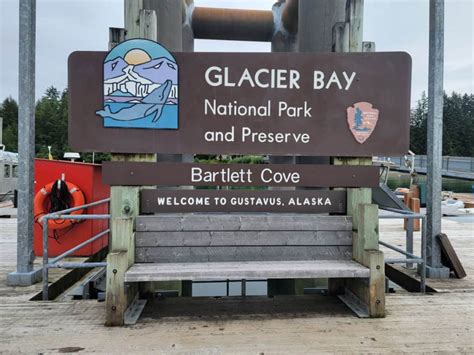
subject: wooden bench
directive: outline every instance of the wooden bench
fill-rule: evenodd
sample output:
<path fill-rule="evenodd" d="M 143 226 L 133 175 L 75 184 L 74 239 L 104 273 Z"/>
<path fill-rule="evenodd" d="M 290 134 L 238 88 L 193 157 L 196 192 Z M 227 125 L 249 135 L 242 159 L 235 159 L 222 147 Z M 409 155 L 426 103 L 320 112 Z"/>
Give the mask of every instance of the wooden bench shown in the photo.
<path fill-rule="evenodd" d="M 300 278 L 369 278 L 369 269 L 352 260 L 352 218 L 345 216 L 291 215 L 240 214 L 185 214 L 179 215 L 139 216 L 136 221 L 135 263 L 125 274 L 125 282 L 136 282 L 186 280 L 194 281 L 208 280 L 267 278 L 273 279 Z"/>
<path fill-rule="evenodd" d="M 132 216 L 137 209 L 136 200 L 131 200 L 130 195 L 120 190 L 124 208 L 121 213 L 128 217 L 114 217 L 112 225 L 112 249 L 108 256 L 107 277 L 107 325 L 122 325 L 129 313 L 140 314 L 134 309 L 138 295 L 138 283 L 148 283 L 156 281 L 189 281 L 239 279 L 306 279 L 329 278 L 329 293 L 338 295 L 360 317 L 383 317 L 385 313 L 384 285 L 385 281 L 383 253 L 378 250 L 378 206 L 370 204 L 358 204 L 349 208 L 352 216 L 332 216 L 308 214 L 221 214 L 217 213 L 167 214 L 148 216 Z M 352 192 L 360 197 L 360 193 L 356 189 Z M 349 199 L 356 198 L 349 193 Z"/>

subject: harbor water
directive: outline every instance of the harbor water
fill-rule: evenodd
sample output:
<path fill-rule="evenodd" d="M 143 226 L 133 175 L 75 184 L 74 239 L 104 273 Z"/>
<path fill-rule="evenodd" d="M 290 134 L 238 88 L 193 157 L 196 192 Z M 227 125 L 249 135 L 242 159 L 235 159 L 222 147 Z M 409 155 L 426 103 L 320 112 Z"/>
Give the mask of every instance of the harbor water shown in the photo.
<path fill-rule="evenodd" d="M 442 177 L 442 191 L 450 191 L 458 193 L 474 193 L 473 188 L 474 184 L 473 180 L 460 179 L 452 178 L 448 178 Z M 410 174 L 396 171 L 390 171 L 388 179 L 387 184 L 390 189 L 394 190 L 399 187 L 409 188 L 410 182 Z M 426 183 L 426 175 L 419 175 L 415 178 L 414 183 Z"/>

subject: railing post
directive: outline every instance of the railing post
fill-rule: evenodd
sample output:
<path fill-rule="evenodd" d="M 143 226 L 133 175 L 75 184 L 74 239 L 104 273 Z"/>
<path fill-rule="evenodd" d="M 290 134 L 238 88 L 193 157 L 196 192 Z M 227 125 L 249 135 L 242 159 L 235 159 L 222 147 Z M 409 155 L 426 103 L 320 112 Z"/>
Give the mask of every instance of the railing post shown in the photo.
<path fill-rule="evenodd" d="M 49 294 L 48 273 L 48 266 L 49 258 L 48 251 L 49 247 L 48 242 L 48 223 L 49 221 L 48 216 L 44 216 L 42 221 L 43 225 L 43 258 L 42 281 L 42 299 L 45 301 L 49 300 Z"/>
<path fill-rule="evenodd" d="M 441 231 L 441 221 L 442 217 L 441 206 L 442 174 L 443 100 L 443 80 L 444 48 L 444 0 L 430 0 L 430 7 L 429 63 L 428 98 L 427 141 L 427 242 L 427 275 L 431 278 L 449 278 L 449 268 L 444 267 L 441 261 L 441 250 L 440 245 L 436 237 Z"/>
<path fill-rule="evenodd" d="M 7 275 L 7 283 L 12 286 L 28 286 L 39 281 L 39 275 L 33 269 L 34 260 L 33 243 L 33 232 L 34 216 L 33 209 L 34 187 L 35 119 L 35 77 L 36 17 L 36 0 L 19 0 L 19 72 L 18 111 L 18 166 L 19 170 L 18 183 L 18 200 L 17 239 L 17 264 L 16 271 Z"/>
<path fill-rule="evenodd" d="M 421 220 L 422 225 L 421 228 L 421 258 L 423 259 L 423 263 L 421 265 L 421 270 L 419 270 L 420 274 L 420 291 L 421 293 L 425 293 L 426 289 L 426 249 L 427 245 L 426 234 L 426 216 L 422 216 L 424 217 Z"/>

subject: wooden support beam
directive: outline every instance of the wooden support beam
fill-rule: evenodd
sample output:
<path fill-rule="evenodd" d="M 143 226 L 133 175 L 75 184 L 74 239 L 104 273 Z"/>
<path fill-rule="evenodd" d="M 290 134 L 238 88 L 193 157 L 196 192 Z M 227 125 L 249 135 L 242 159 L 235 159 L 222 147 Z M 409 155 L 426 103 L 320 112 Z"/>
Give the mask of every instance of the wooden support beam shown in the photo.
<path fill-rule="evenodd" d="M 379 250 L 378 242 L 379 236 L 378 213 L 378 206 L 373 204 L 367 204 L 359 204 L 357 213 L 359 225 L 358 226 L 358 233 L 360 245 L 356 246 L 363 250 Z"/>
<path fill-rule="evenodd" d="M 138 284 L 126 286 L 124 280 L 125 273 L 134 262 L 135 250 L 133 226 L 135 218 L 139 213 L 139 187 L 123 186 L 112 186 L 111 193 L 110 213 L 111 217 L 111 236 L 109 249 L 107 273 L 106 312 L 106 325 L 111 326 L 124 325 L 125 311 L 136 297 L 138 292 Z M 156 29 L 157 23 L 155 11 L 142 9 L 144 1 L 125 0 L 124 4 L 125 22 L 125 39 L 141 37 L 156 40 L 157 33 Z M 112 154 L 112 161 L 126 161 L 153 162 L 157 160 L 155 154 Z M 116 31 L 110 31 L 111 37 L 108 44 L 110 48 L 117 44 L 117 38 L 122 39 L 122 34 Z"/>
<path fill-rule="evenodd" d="M 121 28 L 109 28 L 109 48 L 113 48 L 114 47 L 121 42 L 125 41 L 125 29 Z"/>
<path fill-rule="evenodd" d="M 385 263 L 385 273 L 387 278 L 404 289 L 409 292 L 414 292 L 419 293 L 421 288 L 420 281 L 410 275 L 406 273 L 402 267 L 398 267 Z M 430 286 L 426 285 L 426 292 L 438 292 Z"/>
<path fill-rule="evenodd" d="M 444 265 L 450 268 L 450 270 L 454 271 L 455 275 L 459 280 L 467 276 L 463 266 L 454 249 L 447 235 L 443 233 L 441 233 L 436 236 L 440 244 L 442 253 L 442 260 Z"/>
<path fill-rule="evenodd" d="M 149 39 L 155 41 L 157 40 L 157 34 L 156 30 L 157 26 L 157 19 L 156 14 L 154 10 L 144 9 L 139 10 L 139 27 L 138 29 L 139 37 Z"/>
<path fill-rule="evenodd" d="M 346 3 L 346 22 L 350 24 L 349 29 L 349 52 L 362 52 L 363 21 L 364 0 L 348 0 Z"/>
<path fill-rule="evenodd" d="M 334 25 L 333 30 L 333 46 L 332 48 L 334 52 L 341 53 L 349 51 L 349 26 L 347 22 L 339 22 Z"/>
<path fill-rule="evenodd" d="M 369 316 L 373 318 L 380 318 L 385 317 L 385 282 L 384 257 L 383 252 L 376 250 L 366 251 L 368 260 L 368 267 L 370 268 L 369 289 L 369 297 L 368 301 L 369 309 Z"/>
<path fill-rule="evenodd" d="M 192 17 L 194 10 L 194 0 L 183 0 L 182 17 L 182 50 L 185 52 L 194 52 L 194 34 L 192 26 Z"/>
<path fill-rule="evenodd" d="M 107 261 L 106 306 L 106 326 L 119 326 L 124 324 L 124 317 L 128 304 L 127 295 L 125 287 L 125 280 L 124 282 L 125 273 L 128 269 L 128 254 L 125 250 L 120 252 L 112 252 L 108 254 Z"/>
<path fill-rule="evenodd" d="M 378 228 L 378 206 L 372 204 L 372 190 L 367 188 L 349 188 L 347 192 L 347 214 L 353 217 L 353 259 L 370 269 L 370 276 L 368 280 L 358 279 L 345 279 L 345 286 L 350 296 L 346 299 L 356 298 L 359 302 L 354 302 L 364 307 L 363 313 L 370 317 L 385 317 L 385 281 L 383 253 L 378 250 L 379 233 Z M 362 39 L 363 31 L 363 0 L 347 0 L 346 5 L 345 22 L 335 24 L 333 28 L 333 50 L 339 52 L 359 52 L 363 50 L 370 51 L 375 50 L 375 44 L 368 42 L 363 45 Z M 340 165 L 372 165 L 372 159 L 365 157 L 355 157 L 353 158 L 333 158 L 333 164 Z M 336 290 L 343 281 L 337 281 L 338 285 L 331 285 L 331 290 Z"/>
<path fill-rule="evenodd" d="M 299 0 L 298 9 L 298 51 L 303 52 L 331 52 L 332 48 L 332 30 L 335 23 L 341 22 L 345 22 L 345 12 L 346 0 Z"/>
<path fill-rule="evenodd" d="M 124 0 L 124 16 L 125 34 L 128 39 L 135 38 L 139 38 L 140 28 L 140 11 L 143 7 L 143 0 Z"/>

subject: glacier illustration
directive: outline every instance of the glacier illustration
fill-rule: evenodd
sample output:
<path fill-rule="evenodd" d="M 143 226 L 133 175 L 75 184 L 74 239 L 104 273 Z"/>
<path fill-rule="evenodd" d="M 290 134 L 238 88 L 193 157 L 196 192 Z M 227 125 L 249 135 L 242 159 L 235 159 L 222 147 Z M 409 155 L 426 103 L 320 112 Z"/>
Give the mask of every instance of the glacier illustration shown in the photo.
<path fill-rule="evenodd" d="M 174 57 L 161 45 L 153 41 L 141 39 L 133 39 L 121 43 L 111 50 L 104 60 L 103 95 L 103 107 L 97 110 L 96 114 L 104 119 L 104 127 L 140 128 L 155 129 L 178 129 L 178 66 Z"/>

